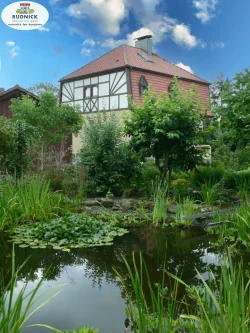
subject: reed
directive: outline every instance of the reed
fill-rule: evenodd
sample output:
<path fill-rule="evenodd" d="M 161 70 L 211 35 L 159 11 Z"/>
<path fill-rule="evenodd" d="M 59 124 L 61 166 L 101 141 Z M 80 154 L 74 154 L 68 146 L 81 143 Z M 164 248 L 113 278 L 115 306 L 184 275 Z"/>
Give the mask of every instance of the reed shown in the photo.
<path fill-rule="evenodd" d="M 231 258 L 227 256 L 222 266 L 221 280 L 217 283 L 212 272 L 209 273 L 211 278 L 210 283 L 206 282 L 198 271 L 197 272 L 203 286 L 201 289 L 192 287 L 191 288 L 175 276 L 171 274 L 170 275 L 180 283 L 184 284 L 189 292 L 196 306 L 196 314 L 190 315 L 181 315 L 180 318 L 196 321 L 199 327 L 199 333 L 216 333 L 220 332 L 227 333 L 248 333 L 250 325 L 250 278 L 246 282 L 244 279 L 244 274 L 242 264 L 233 265 Z"/>
<path fill-rule="evenodd" d="M 195 201 L 187 197 L 181 202 L 176 204 L 176 210 L 175 223 L 178 224 L 188 226 L 192 223 L 193 220 L 182 220 L 182 217 L 187 216 L 193 215 L 197 213 L 198 212 L 198 208 L 195 207 Z"/>
<path fill-rule="evenodd" d="M 115 272 L 119 278 L 126 292 L 128 302 L 127 313 L 132 324 L 133 330 L 134 333 L 145 333 L 149 332 L 164 333 L 173 332 L 172 329 L 176 324 L 175 319 L 177 313 L 178 303 L 176 299 L 178 287 L 178 282 L 175 283 L 171 292 L 165 286 L 165 275 L 163 270 L 162 282 L 155 284 L 152 283 L 150 277 L 147 267 L 140 253 L 139 263 L 138 267 L 133 255 L 133 263 L 131 267 L 125 259 L 124 260 L 128 273 L 129 279 L 132 285 L 134 297 L 130 294 L 127 284 L 127 281 L 123 279 L 121 275 L 115 269 Z M 149 290 L 149 299 L 146 298 L 145 289 Z"/>
<path fill-rule="evenodd" d="M 248 249 L 250 249 L 250 205 L 246 204 L 242 204 L 242 205 L 232 211 L 231 213 L 224 215 L 217 213 L 216 218 L 224 224 L 219 228 L 214 229 L 213 233 L 218 234 L 218 239 L 217 243 L 224 245 L 228 245 L 228 243 L 235 245 L 239 245 L 243 246 Z"/>
<path fill-rule="evenodd" d="M 28 292 L 27 289 L 28 283 L 28 279 L 18 294 L 16 296 L 15 290 L 18 279 L 19 274 L 22 269 L 26 263 L 27 260 L 18 268 L 15 267 L 15 253 L 13 245 L 12 260 L 12 271 L 11 278 L 7 286 L 4 286 L 3 279 L 1 277 L 1 285 L 0 308 L 0 333 L 19 333 L 31 316 L 47 304 L 60 293 L 60 290 L 39 305 L 35 305 L 39 303 L 39 300 L 50 292 L 54 290 L 62 287 L 63 285 L 50 289 L 38 296 L 37 294 L 48 272 L 48 270 L 45 274 L 40 280 L 34 289 Z"/>
<path fill-rule="evenodd" d="M 13 228 L 20 222 L 41 221 L 48 221 L 53 218 L 63 215 L 66 210 L 68 205 L 63 195 L 58 192 L 51 192 L 49 181 L 44 180 L 42 176 L 34 176 L 30 178 L 24 176 L 15 183 L 13 179 L 9 177 L 1 184 L 0 205 L 0 230 L 2 230 L 6 227 Z"/>
<path fill-rule="evenodd" d="M 154 202 L 153 213 L 153 224 L 157 227 L 160 222 L 165 223 L 167 218 L 168 197 L 168 181 L 164 180 L 166 181 L 152 183 L 153 185 L 153 198 Z"/>
<path fill-rule="evenodd" d="M 240 199 L 240 200 L 248 202 L 250 193 L 250 180 L 246 177 L 238 177 L 240 178 L 235 177 L 235 181 L 237 192 L 237 194 Z"/>

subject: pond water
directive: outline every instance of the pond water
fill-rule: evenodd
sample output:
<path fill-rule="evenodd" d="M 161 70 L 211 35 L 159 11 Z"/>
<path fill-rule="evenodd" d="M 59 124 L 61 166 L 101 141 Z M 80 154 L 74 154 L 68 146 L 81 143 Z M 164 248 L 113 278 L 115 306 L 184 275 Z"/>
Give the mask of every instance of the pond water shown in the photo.
<path fill-rule="evenodd" d="M 17 284 L 17 291 L 21 289 L 25 278 L 30 278 L 29 289 L 33 289 L 39 279 L 51 264 L 51 268 L 47 278 L 39 292 L 39 294 L 55 286 L 66 283 L 62 288 L 62 292 L 50 303 L 37 312 L 27 324 L 46 324 L 64 330 L 74 329 L 86 325 L 99 329 L 99 333 L 121 333 L 125 332 L 126 306 L 126 299 L 124 291 L 113 269 L 116 269 L 129 284 L 127 271 L 122 256 L 126 258 L 128 262 L 132 263 L 132 252 L 137 259 L 141 251 L 153 282 L 160 282 L 164 263 L 167 270 L 175 274 L 182 275 L 182 279 L 188 284 L 199 285 L 199 281 L 195 268 L 207 279 L 209 275 L 209 268 L 219 279 L 220 271 L 220 263 L 223 258 L 223 254 L 211 249 L 211 240 L 205 235 L 190 231 L 180 231 L 175 235 L 167 231 L 145 228 L 137 229 L 122 237 L 115 239 L 113 246 L 73 250 L 69 253 L 50 249 L 33 249 L 16 247 L 16 262 L 18 266 L 30 257 L 29 261 L 24 267 L 20 275 L 20 279 Z M 10 277 L 12 245 L 1 236 L 0 241 L 1 254 L 0 259 L 0 270 L 4 271 L 6 285 Z M 46 329 L 39 327 L 25 327 L 21 333 L 35 333 L 50 332 Z M 185 291 L 181 286 L 178 292 L 180 299 Z M 132 292 L 130 285 L 128 289 Z M 166 280 L 166 284 L 171 282 Z"/>

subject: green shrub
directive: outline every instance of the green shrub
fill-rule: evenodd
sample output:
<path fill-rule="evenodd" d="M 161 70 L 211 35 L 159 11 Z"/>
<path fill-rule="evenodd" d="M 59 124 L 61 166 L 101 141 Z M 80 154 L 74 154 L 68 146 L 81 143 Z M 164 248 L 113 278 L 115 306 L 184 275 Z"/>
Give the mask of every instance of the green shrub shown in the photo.
<path fill-rule="evenodd" d="M 195 171 L 192 174 L 191 179 L 191 183 L 195 186 L 200 186 L 201 184 L 208 183 L 214 183 L 214 184 L 219 182 L 222 180 L 224 173 L 224 169 L 221 167 L 215 167 L 201 166 L 197 166 Z"/>
<path fill-rule="evenodd" d="M 174 171 L 171 173 L 171 177 L 172 181 L 179 179 L 184 179 L 188 181 L 190 178 L 190 172 L 178 171 Z"/>
<path fill-rule="evenodd" d="M 237 187 L 239 187 L 241 183 L 242 184 L 248 184 L 249 187 L 250 185 L 250 168 L 248 168 L 248 169 L 236 172 L 226 172 L 224 178 L 224 186 L 229 189 L 232 189 L 237 190 Z"/>
<path fill-rule="evenodd" d="M 142 191 L 145 195 L 151 195 L 152 193 L 152 182 L 156 182 L 160 175 L 160 171 L 159 170 L 155 164 L 155 162 L 151 160 L 144 162 L 141 169 L 142 177 L 141 187 Z"/>
<path fill-rule="evenodd" d="M 86 121 L 84 128 L 84 145 L 79 155 L 82 163 L 86 169 L 87 179 L 87 188 L 89 194 L 106 194 L 109 190 L 115 194 L 121 194 L 133 177 L 139 162 L 136 154 L 131 151 L 129 144 L 119 129 L 119 123 L 117 118 L 113 114 L 99 113 L 94 117 L 90 118 Z"/>
<path fill-rule="evenodd" d="M 83 166 L 79 165 L 63 165 L 56 168 L 50 168 L 45 170 L 43 174 L 46 179 L 50 182 L 50 187 L 52 191 L 62 191 L 62 193 L 71 198 L 78 197 L 84 199 L 86 192 L 86 179 L 85 170 Z"/>
<path fill-rule="evenodd" d="M 171 184 L 172 191 L 174 200 L 178 202 L 187 197 L 191 195 L 192 195 L 192 189 L 189 182 L 185 179 L 180 178 L 173 180 Z"/>

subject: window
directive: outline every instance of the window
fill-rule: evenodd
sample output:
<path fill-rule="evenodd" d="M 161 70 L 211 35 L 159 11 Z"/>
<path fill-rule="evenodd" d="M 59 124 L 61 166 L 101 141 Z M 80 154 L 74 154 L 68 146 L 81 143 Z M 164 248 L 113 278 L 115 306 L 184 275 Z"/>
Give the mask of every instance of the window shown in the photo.
<path fill-rule="evenodd" d="M 149 56 L 143 53 L 138 53 L 138 55 L 140 55 L 145 61 L 153 63 L 152 59 L 148 57 Z"/>
<path fill-rule="evenodd" d="M 90 98 L 96 96 L 97 96 L 98 90 L 97 85 L 92 85 L 94 86 L 86 86 L 84 89 L 84 98 Z"/>
<path fill-rule="evenodd" d="M 169 84 L 168 91 L 170 94 L 173 90 L 173 84 L 172 82 Z"/>
<path fill-rule="evenodd" d="M 141 96 L 148 88 L 148 84 L 146 78 L 143 76 L 141 76 L 139 84 L 140 92 Z"/>
<path fill-rule="evenodd" d="M 174 87 L 175 83 L 173 82 L 171 82 L 168 87 L 169 98 L 173 98 L 174 97 L 173 93 L 174 91 Z"/>

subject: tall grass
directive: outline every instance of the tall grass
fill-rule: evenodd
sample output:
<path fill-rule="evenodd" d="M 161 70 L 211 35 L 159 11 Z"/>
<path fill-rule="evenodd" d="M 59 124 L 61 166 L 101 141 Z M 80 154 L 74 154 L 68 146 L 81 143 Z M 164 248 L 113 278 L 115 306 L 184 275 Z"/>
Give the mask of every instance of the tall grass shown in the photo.
<path fill-rule="evenodd" d="M 27 293 L 28 279 L 27 281 L 17 295 L 15 295 L 15 289 L 17 284 L 18 278 L 20 272 L 26 263 L 27 259 L 19 268 L 16 269 L 15 264 L 15 254 L 13 246 L 12 259 L 12 271 L 11 278 L 7 286 L 4 286 L 3 277 L 1 277 L 1 281 L 0 310 L 0 333 L 19 333 L 26 323 L 30 317 L 40 309 L 51 301 L 55 297 L 61 292 L 59 291 L 42 303 L 35 308 L 34 307 L 39 301 L 40 299 L 53 290 L 62 287 L 62 285 L 46 291 L 37 297 L 37 293 L 41 286 L 46 276 L 47 272 L 45 274 L 40 280 L 34 289 Z"/>
<path fill-rule="evenodd" d="M 229 242 L 235 245 L 239 244 L 244 246 L 246 248 L 250 249 L 250 205 L 246 204 L 242 204 L 242 205 L 235 209 L 231 213 L 227 214 L 221 214 L 217 213 L 215 216 L 219 221 L 224 222 L 222 226 L 211 231 L 219 236 L 217 243 L 221 245 L 228 245 Z"/>
<path fill-rule="evenodd" d="M 64 196 L 58 192 L 51 192 L 49 188 L 49 181 L 44 180 L 41 176 L 34 176 L 30 178 L 23 177 L 15 183 L 13 179 L 9 177 L 5 179 L 1 186 L 0 201 L 0 230 L 3 230 L 6 226 L 13 227 L 19 222 L 36 221 L 47 221 L 58 216 L 63 214 L 67 206 Z"/>
<path fill-rule="evenodd" d="M 185 198 L 184 200 L 176 205 L 176 213 L 175 220 L 176 224 L 180 224 L 182 225 L 189 226 L 192 222 L 194 220 L 182 220 L 182 217 L 187 216 L 193 215 L 197 213 L 198 211 L 198 210 L 195 206 L 195 201 L 189 198 Z"/>
<path fill-rule="evenodd" d="M 215 183 L 213 180 L 209 180 L 211 181 L 208 181 L 203 184 L 201 184 L 200 193 L 202 203 L 203 203 L 206 205 L 211 205 L 215 203 L 219 196 L 219 189 L 220 185 L 219 183 Z"/>
<path fill-rule="evenodd" d="M 134 333 L 148 333 L 146 332 L 165 333 L 172 332 L 172 327 L 175 323 L 174 318 L 176 317 L 177 309 L 177 304 L 176 299 L 178 287 L 178 282 L 174 283 L 173 290 L 170 294 L 165 286 L 165 281 L 164 274 L 161 282 L 156 285 L 151 282 L 149 272 L 141 254 L 140 255 L 140 259 L 138 267 L 134 255 L 132 268 L 124 258 L 130 281 L 132 284 L 132 289 L 135 297 L 135 301 L 129 292 L 127 286 L 127 281 L 123 279 L 119 272 L 115 271 L 125 289 L 128 300 L 128 307 L 127 309 L 129 318 L 132 323 Z M 149 291 L 149 297 L 150 301 L 147 300 L 145 292 L 146 287 Z"/>
<path fill-rule="evenodd" d="M 167 218 L 168 196 L 167 198 L 168 192 L 168 181 L 164 180 L 166 181 L 160 182 L 154 182 L 152 183 L 153 189 L 153 198 L 154 202 L 153 213 L 153 224 L 157 227 L 160 222 L 165 223 Z"/>
<path fill-rule="evenodd" d="M 197 270 L 197 275 L 200 279 L 201 283 L 199 287 L 190 286 L 175 275 L 167 272 L 164 268 L 162 282 L 156 285 L 152 283 L 145 262 L 140 254 L 140 260 L 137 266 L 134 256 L 132 266 L 124 259 L 127 268 L 129 280 L 132 285 L 133 296 L 129 291 L 128 286 L 128 279 L 124 280 L 119 273 L 115 271 L 125 289 L 128 301 L 128 316 L 132 323 L 134 333 L 175 333 L 179 332 L 192 333 L 248 333 L 250 326 L 250 279 L 245 278 L 243 269 L 241 263 L 233 264 L 230 256 L 226 256 L 221 268 L 221 279 L 218 281 L 210 270 L 209 281 L 205 281 L 201 274 Z M 177 296 L 178 288 L 180 284 L 184 285 L 191 302 L 186 298 L 182 304 L 185 308 L 178 306 Z M 174 280 L 173 290 L 170 294 L 165 285 L 165 273 Z M 146 297 L 146 289 L 149 289 L 149 295 L 148 300 Z"/>
<path fill-rule="evenodd" d="M 238 197 L 243 201 L 247 201 L 248 203 L 248 199 L 250 194 L 250 180 L 247 178 L 242 178 L 244 177 L 239 178 L 235 177 L 235 181 L 237 192 Z"/>
<path fill-rule="evenodd" d="M 212 272 L 210 272 L 211 279 L 211 283 L 208 283 L 204 280 L 199 272 L 197 272 L 203 285 L 202 289 L 195 288 L 191 288 L 182 281 L 173 275 L 171 276 L 180 283 L 184 284 L 189 292 L 196 306 L 196 314 L 192 315 L 181 315 L 181 318 L 197 321 L 200 333 L 217 333 L 221 332 L 226 333 L 249 333 L 250 325 L 250 279 L 246 282 L 244 279 L 244 272 L 241 264 L 233 265 L 231 258 L 229 256 L 222 266 L 221 280 L 217 283 Z"/>

